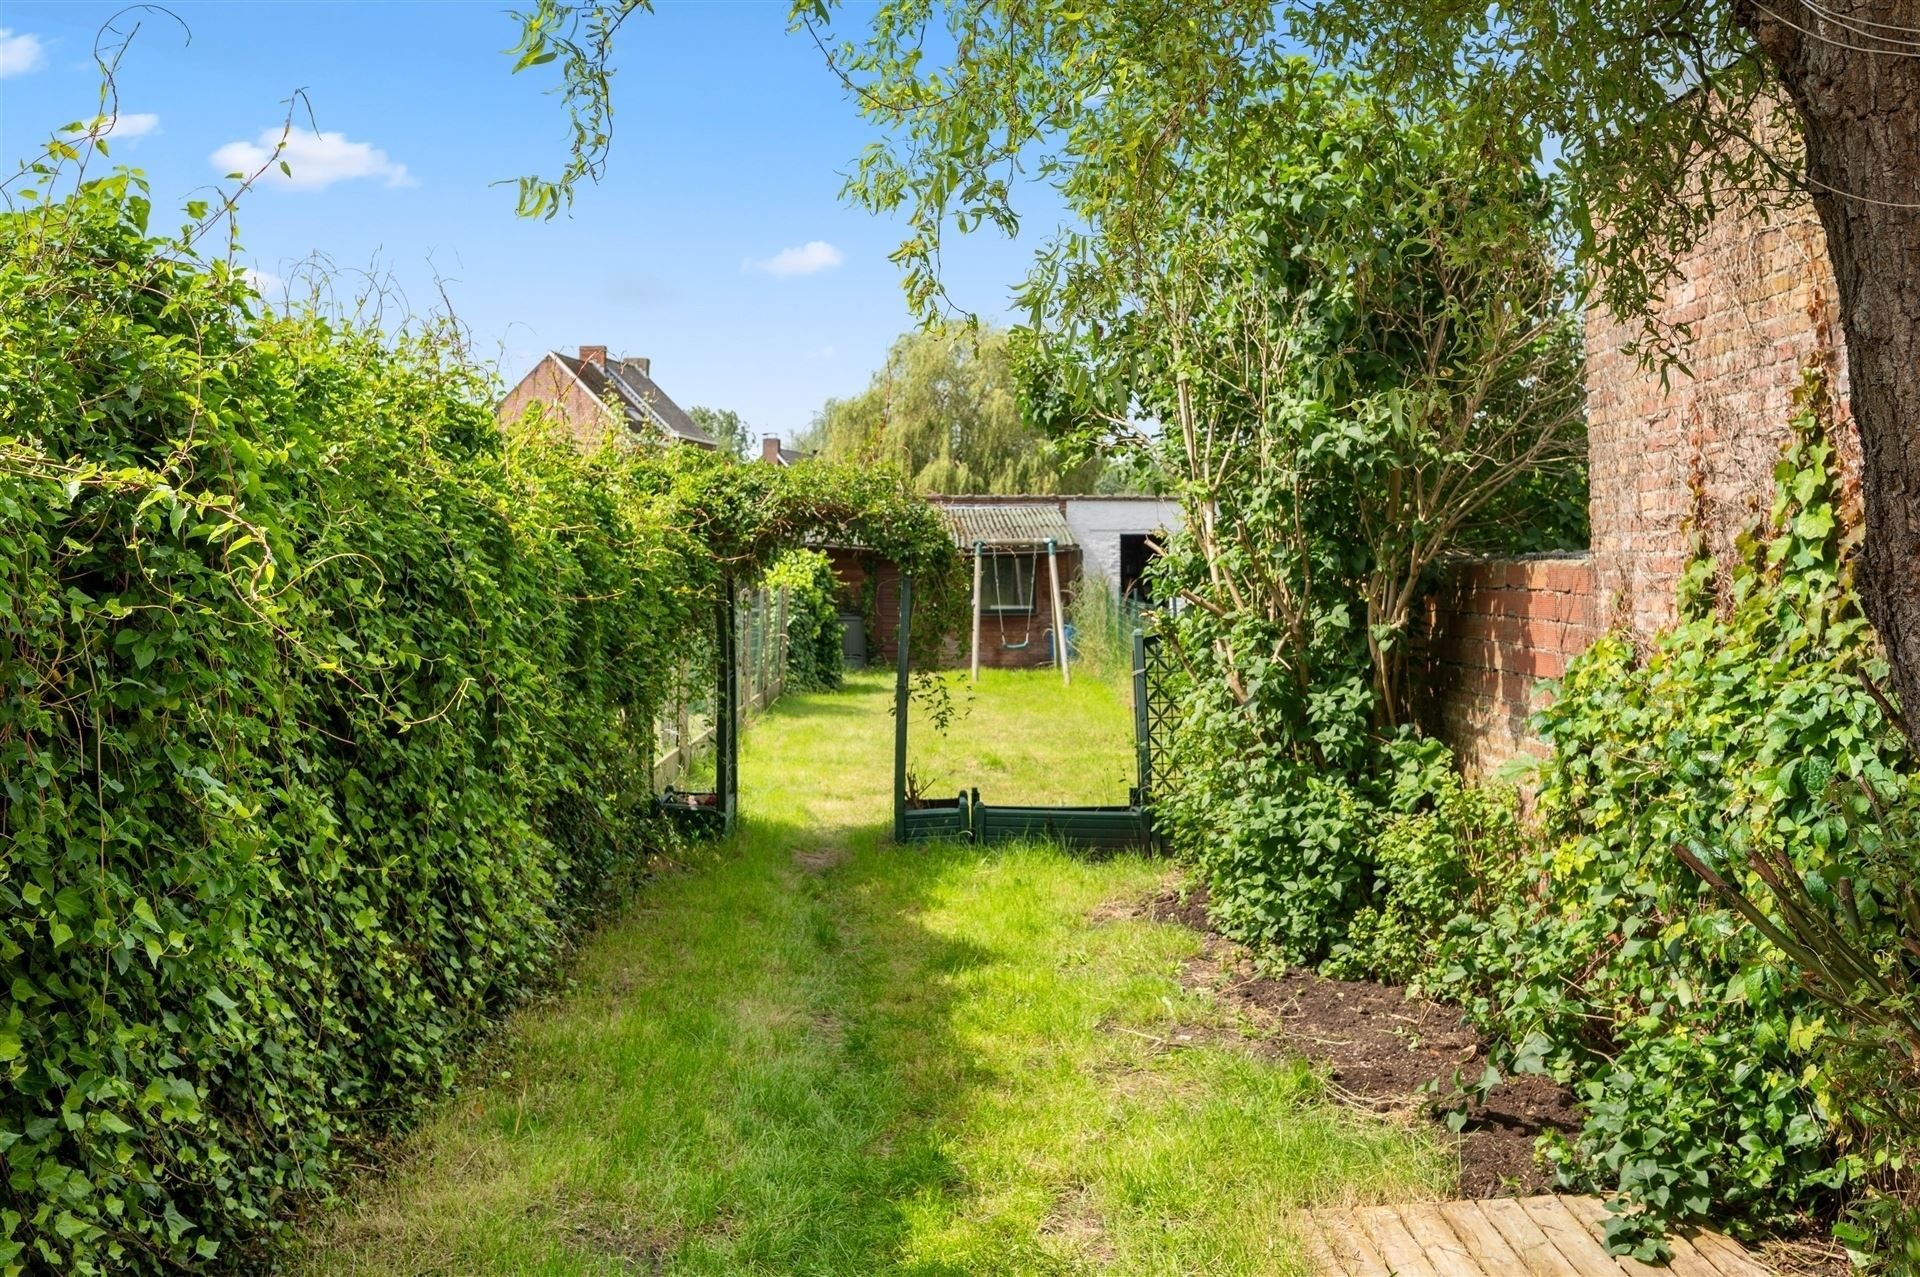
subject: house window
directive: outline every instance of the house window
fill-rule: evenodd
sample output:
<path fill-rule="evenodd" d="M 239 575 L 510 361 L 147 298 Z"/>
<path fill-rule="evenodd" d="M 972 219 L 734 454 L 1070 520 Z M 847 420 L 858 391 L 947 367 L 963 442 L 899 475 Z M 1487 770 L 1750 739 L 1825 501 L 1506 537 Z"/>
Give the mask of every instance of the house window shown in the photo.
<path fill-rule="evenodd" d="M 1032 609 L 1035 574 L 1035 563 L 1032 555 L 997 554 L 988 553 L 983 566 L 981 589 L 983 611 L 991 612 L 1030 613 Z"/>

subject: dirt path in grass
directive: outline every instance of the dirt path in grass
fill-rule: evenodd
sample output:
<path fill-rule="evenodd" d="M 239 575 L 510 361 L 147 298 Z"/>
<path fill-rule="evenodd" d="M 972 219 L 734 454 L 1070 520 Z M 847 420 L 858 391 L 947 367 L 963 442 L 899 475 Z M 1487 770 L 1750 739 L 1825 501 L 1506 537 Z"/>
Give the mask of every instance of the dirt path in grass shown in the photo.
<path fill-rule="evenodd" d="M 1328 1095 L 1313 1067 L 1250 1042 L 1240 1010 L 1181 979 L 1205 943 L 1187 927 L 1113 905 L 1146 900 L 1170 885 L 1166 864 L 1127 856 L 1093 863 L 1042 846 L 894 848 L 885 841 L 890 736 L 885 679 L 864 677 L 839 694 L 792 698 L 751 731 L 745 746 L 743 831 L 652 885 L 579 953 L 564 992 L 513 1017 L 498 1049 L 399 1151 L 385 1177 L 356 1184 L 349 1203 L 313 1219 L 296 1271 L 312 1274 L 916 1274 L 1284 1274 L 1299 1271 L 1287 1220 L 1300 1207 L 1431 1197 L 1451 1191 L 1455 1159 L 1428 1125 L 1362 1113 Z M 1068 691 L 1043 675 L 991 679 L 952 740 L 934 742 L 919 760 L 931 769 L 996 769 L 995 789 L 1040 801 L 1103 801 L 1128 764 L 1125 702 L 1089 680 Z"/>

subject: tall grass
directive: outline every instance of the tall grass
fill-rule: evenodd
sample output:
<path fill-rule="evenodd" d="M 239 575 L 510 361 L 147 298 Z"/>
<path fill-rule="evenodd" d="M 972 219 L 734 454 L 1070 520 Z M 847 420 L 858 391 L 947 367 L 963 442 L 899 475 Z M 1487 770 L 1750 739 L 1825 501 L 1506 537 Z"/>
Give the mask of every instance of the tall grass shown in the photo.
<path fill-rule="evenodd" d="M 1100 581 L 1083 579 L 1067 603 L 1068 620 L 1074 630 L 1074 656 L 1079 668 L 1096 677 L 1123 684 L 1131 678 L 1133 632 L 1145 624 L 1144 609 L 1132 598 L 1120 599 Z"/>

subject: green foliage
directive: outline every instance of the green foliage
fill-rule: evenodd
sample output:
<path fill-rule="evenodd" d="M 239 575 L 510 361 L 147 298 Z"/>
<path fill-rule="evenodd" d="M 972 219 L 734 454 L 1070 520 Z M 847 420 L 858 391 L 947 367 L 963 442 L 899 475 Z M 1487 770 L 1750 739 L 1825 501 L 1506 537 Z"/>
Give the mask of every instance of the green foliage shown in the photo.
<path fill-rule="evenodd" d="M 293 1206 L 326 1192 L 343 1157 L 446 1087 L 459 1046 L 548 972 L 568 933 L 661 845 L 649 815 L 652 723 L 687 660 L 701 657 L 722 574 L 750 577 L 813 529 L 847 529 L 913 567 L 936 604 L 959 564 L 939 519 L 886 473 L 735 466 L 693 449 L 578 454 L 560 438 L 499 432 L 490 385 L 430 330 L 389 338 L 312 314 L 256 318 L 257 298 L 226 264 L 196 259 L 190 238 L 151 235 L 144 186 L 122 173 L 0 216 L 0 766 L 0 1271 L 155 1272 L 240 1265 Z"/>
<path fill-rule="evenodd" d="M 1406 644 L 1413 607 L 1430 569 L 1444 551 L 1511 535 L 1529 514 L 1511 495 L 1539 476 L 1565 474 L 1581 439 L 1574 326 L 1545 231 L 1551 211 L 1530 171 L 1441 119 L 1398 113 L 1350 85 L 1283 58 L 1265 66 L 1265 98 L 1224 108 L 1220 124 L 1194 128 L 1152 211 L 1125 199 L 1128 170 L 1113 173 L 1108 217 L 1125 243 L 1064 267 L 1059 326 L 1024 350 L 1037 413 L 1060 429 L 1116 447 L 1154 451 L 1186 507 L 1186 526 L 1154 569 L 1154 594 L 1189 605 L 1160 620 L 1161 636 L 1183 664 L 1177 767 L 1157 798 L 1162 825 L 1207 876 L 1220 926 L 1293 962 L 1318 961 L 1345 943 L 1356 914 L 1393 928 L 1395 875 L 1414 866 L 1384 863 L 1380 829 L 1437 801 L 1443 752 L 1411 734 Z M 1167 425 L 1157 438 L 1128 437 L 1135 406 Z"/>
<path fill-rule="evenodd" d="M 1715 0 L 1674 10 L 1612 0 L 1506 0 L 1483 6 L 1362 0 L 1318 0 L 1286 6 L 1295 36 L 1337 61 L 1364 66 L 1381 92 L 1400 91 L 1416 102 L 1444 95 L 1479 131 L 1559 139 L 1546 167 L 1568 200 L 1580 263 L 1610 308 L 1622 316 L 1651 316 L 1685 254 L 1732 202 L 1777 199 L 1790 189 L 1800 146 L 1798 122 L 1773 70 L 1740 17 L 1741 5 Z M 1766 9 L 1752 5 L 1749 23 Z"/>
<path fill-rule="evenodd" d="M 908 473 L 918 491 L 937 493 L 1039 493 L 1091 491 L 1101 469 L 1097 461 L 1068 462 L 1054 453 L 1045 434 L 1023 420 L 1009 360 L 1009 338 L 1005 330 L 956 323 L 908 333 L 897 340 L 867 390 L 849 399 L 828 401 L 803 442 L 829 460 L 886 464 Z"/>
<path fill-rule="evenodd" d="M 827 690 L 840 685 L 844 670 L 843 630 L 836 604 L 836 582 L 829 559 L 823 552 L 791 549 L 775 561 L 765 577 L 766 585 L 787 590 L 788 677 L 795 690 Z"/>
<path fill-rule="evenodd" d="M 1408 737 L 1374 746 L 1354 708 L 1358 685 L 1309 697 L 1293 739 L 1312 741 L 1312 753 L 1263 737 L 1261 720 L 1228 697 L 1190 690 L 1175 762 L 1182 780 L 1162 801 L 1161 814 L 1207 875 L 1222 930 L 1290 961 L 1320 961 L 1331 974 L 1400 980 L 1461 1003 L 1496 1043 L 1489 1069 L 1468 1085 L 1489 1086 L 1506 1073 L 1542 1073 L 1574 1086 L 1585 1111 L 1581 1131 L 1546 1148 L 1566 1183 L 1623 1201 L 1609 1239 L 1644 1258 L 1659 1255 L 1664 1224 L 1708 1218 L 1744 1226 L 1781 1225 L 1832 1212 L 1846 1186 L 1906 1164 L 1905 1136 L 1886 1117 L 1908 1105 L 1883 1040 L 1832 1031 L 1830 1002 L 1811 993 L 1762 927 L 1747 926 L 1674 852 L 1679 846 L 1755 900 L 1772 899 L 1763 875 L 1788 874 L 1805 906 L 1847 919 L 1861 951 L 1898 966 L 1895 919 L 1909 898 L 1911 835 L 1920 806 L 1909 754 L 1866 681 L 1883 668 L 1850 586 L 1853 539 L 1815 382 L 1807 389 L 1770 514 L 1720 578 L 1704 556 L 1683 577 L 1681 620 L 1642 657 L 1622 636 L 1606 636 L 1573 664 L 1540 721 L 1554 748 L 1541 770 L 1537 832 L 1522 833 L 1507 795 L 1462 784 L 1437 746 Z M 1898 1199 L 1876 1197 L 1851 1236 L 1908 1227 Z"/>
<path fill-rule="evenodd" d="M 714 439 L 722 456 L 733 460 L 748 459 L 756 442 L 752 428 L 735 410 L 695 406 L 688 410 L 688 416 Z"/>
<path fill-rule="evenodd" d="M 1404 779 L 1414 782 L 1402 798 L 1428 797 L 1431 807 L 1390 815 L 1372 842 L 1376 887 L 1373 901 L 1356 911 L 1321 969 L 1340 978 L 1371 978 L 1420 987 L 1439 969 L 1449 921 L 1461 915 L 1480 916 L 1516 893 L 1527 847 L 1510 790 L 1469 784 L 1449 765 L 1451 760 L 1436 753 L 1431 770 L 1411 770 Z"/>
<path fill-rule="evenodd" d="M 1773 1224 L 1832 1204 L 1834 1190 L 1861 1166 L 1849 1150 L 1871 1130 L 1831 1074 L 1824 1008 L 1800 986 L 1779 951 L 1720 902 L 1673 853 L 1684 846 L 1730 878 L 1757 889 L 1750 853 L 1763 849 L 1828 901 L 1840 876 L 1854 882 L 1860 913 L 1884 927 L 1889 890 L 1911 875 L 1888 836 L 1910 826 L 1917 798 L 1907 750 L 1860 679 L 1880 662 L 1849 585 L 1851 534 L 1840 509 L 1832 450 L 1820 428 L 1817 391 L 1809 391 L 1763 535 L 1746 537 L 1721 594 L 1708 559 L 1697 559 L 1684 578 L 1681 620 L 1641 660 L 1622 637 L 1605 637 L 1573 664 L 1541 722 L 1554 747 L 1538 796 L 1546 849 L 1530 869 L 1540 887 L 1461 919 L 1447 945 L 1443 981 L 1503 1042 L 1495 1067 L 1573 1082 L 1587 1112 L 1583 1131 L 1555 1154 L 1568 1181 L 1618 1194 L 1657 1219 L 1740 1218 Z M 1615 1238 L 1649 1255 L 1659 1247 L 1633 1215 L 1616 1224 Z"/>
<path fill-rule="evenodd" d="M 1326 693 L 1359 705 L 1381 729 L 1410 721 L 1406 632 L 1428 571 L 1449 550 L 1514 539 L 1559 490 L 1580 486 L 1574 460 L 1584 444 L 1577 327 L 1551 241 L 1552 203 L 1522 158 L 1453 128 L 1444 113 L 1397 112 L 1351 83 L 1318 75 L 1296 59 L 1278 58 L 1246 71 L 1249 100 L 1222 107 L 1220 120 L 1190 130 L 1177 165 L 1145 174 L 1124 154 L 1107 171 L 1088 159 L 1075 176 L 1094 235 L 1074 256 L 1044 259 L 1030 289 L 1048 304 L 1045 328 L 1023 333 L 1021 365 L 1038 420 L 1096 450 L 1151 453 L 1183 502 L 1187 532 L 1162 579 L 1197 605 L 1169 632 L 1196 661 L 1210 660 L 1265 734 L 1311 753 L 1310 701 Z M 1150 208 L 1131 193 L 1144 181 L 1156 182 Z M 1357 699 L 1342 689 L 1358 670 L 1366 686 Z M 1141 416 L 1165 424 L 1154 434 L 1138 429 Z"/>
<path fill-rule="evenodd" d="M 568 160 L 556 180 L 528 174 L 517 181 L 517 213 L 523 217 L 552 219 L 571 205 L 577 185 L 582 180 L 599 181 L 613 138 L 613 111 L 611 99 L 612 53 L 620 28 L 633 13 L 651 11 L 651 0 L 597 0 L 579 5 L 558 0 L 536 0 L 533 9 L 513 14 L 521 26 L 521 40 L 507 53 L 514 58 L 514 74 L 559 62 L 560 82 L 552 91 L 563 101 L 569 118 Z"/>

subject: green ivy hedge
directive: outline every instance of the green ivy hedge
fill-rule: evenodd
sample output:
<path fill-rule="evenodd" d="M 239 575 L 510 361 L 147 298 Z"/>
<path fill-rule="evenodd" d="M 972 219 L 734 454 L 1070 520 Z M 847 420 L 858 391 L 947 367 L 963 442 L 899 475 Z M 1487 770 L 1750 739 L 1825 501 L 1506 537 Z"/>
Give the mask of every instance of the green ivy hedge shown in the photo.
<path fill-rule="evenodd" d="M 625 491 L 633 478 L 615 457 L 581 462 L 563 444 L 530 438 L 508 445 L 494 425 L 485 386 L 426 339 L 394 343 L 312 319 L 249 319 L 254 300 L 237 276 L 149 237 L 137 188 L 117 176 L 47 211 L 7 217 L 0 366 L 8 431 L 0 480 L 0 778 L 0 973 L 8 986 L 0 1005 L 0 1261 L 72 1272 L 168 1270 L 234 1256 L 296 1198 L 323 1189 L 344 1144 L 445 1086 L 452 1048 L 541 975 L 573 918 L 648 845 L 649 724 L 713 570 L 688 533 Z"/>
<path fill-rule="evenodd" d="M 751 578 L 807 528 L 845 526 L 914 567 L 936 596 L 958 567 L 938 518 L 891 476 L 823 468 L 796 480 L 679 451 L 582 456 L 534 428 L 504 436 L 492 418 L 490 386 L 433 333 L 392 338 L 314 316 L 268 317 L 237 272 L 194 256 L 192 235 L 153 235 L 142 183 L 122 173 L 0 219 L 0 831 L 0 1272 L 149 1273 L 248 1267 L 293 1205 L 326 1194 L 346 1150 L 402 1120 L 448 1084 L 459 1046 L 549 970 L 571 927 L 644 867 L 659 838 L 649 819 L 650 726 L 685 660 L 702 652 L 722 572 Z"/>

